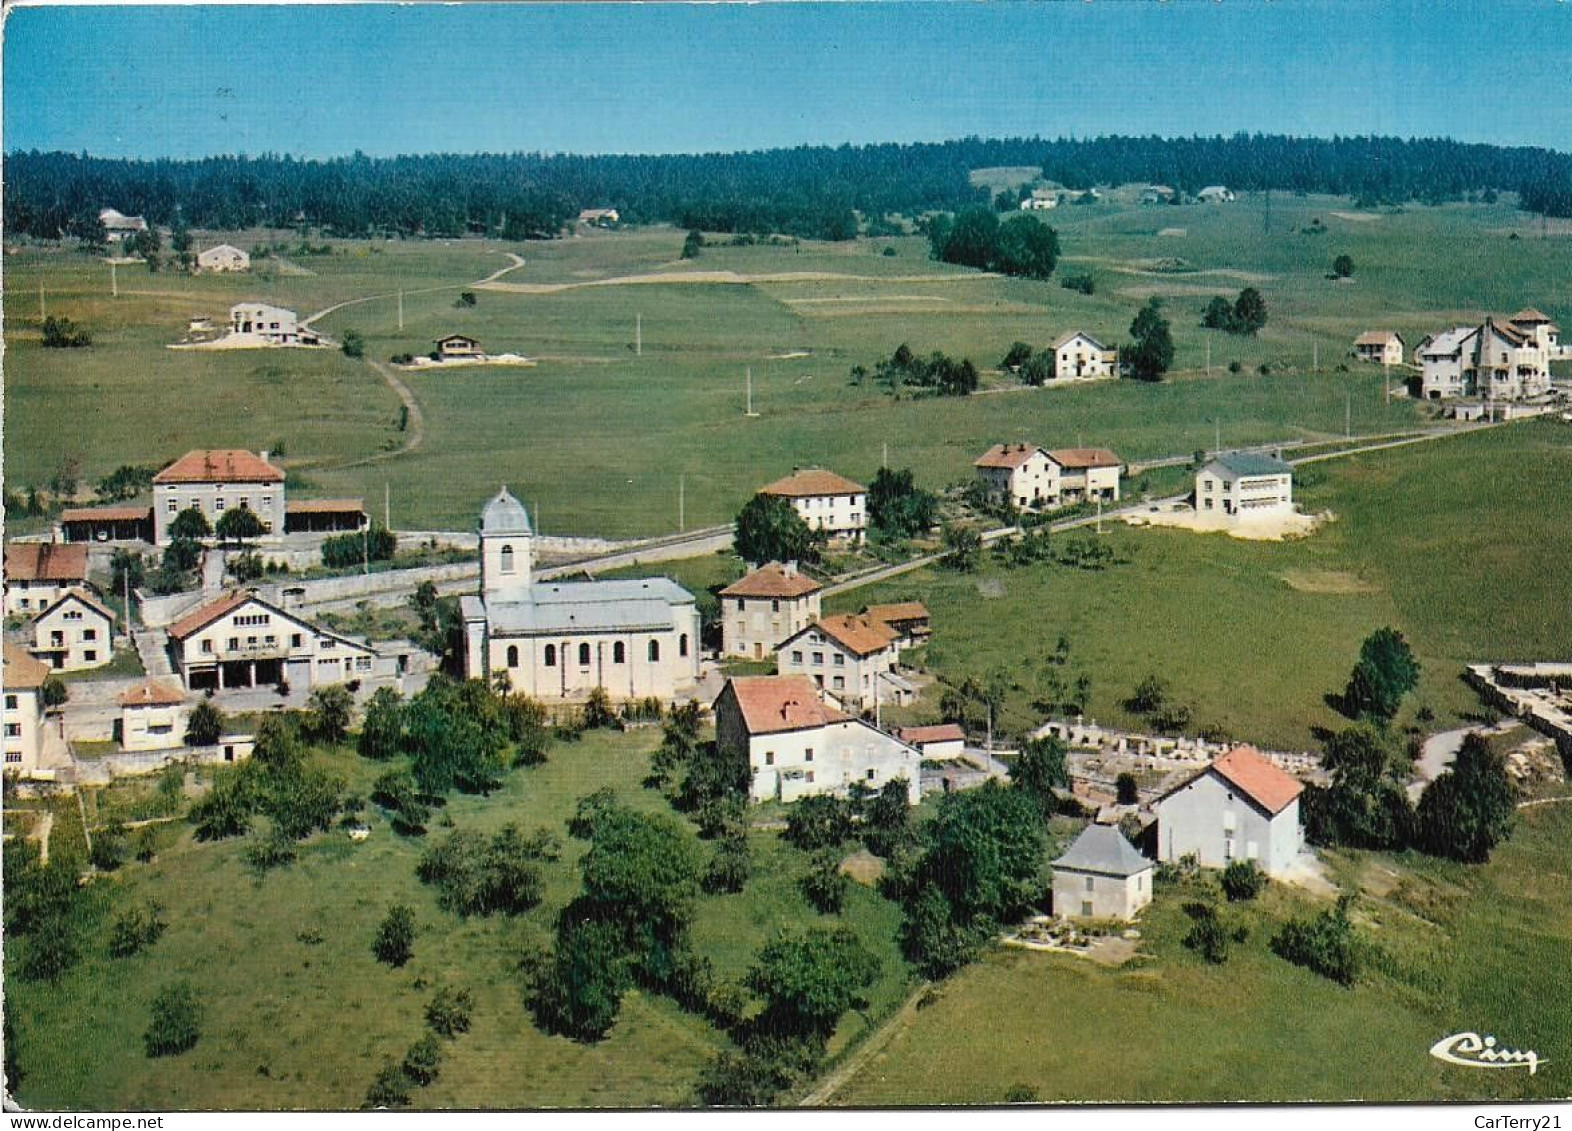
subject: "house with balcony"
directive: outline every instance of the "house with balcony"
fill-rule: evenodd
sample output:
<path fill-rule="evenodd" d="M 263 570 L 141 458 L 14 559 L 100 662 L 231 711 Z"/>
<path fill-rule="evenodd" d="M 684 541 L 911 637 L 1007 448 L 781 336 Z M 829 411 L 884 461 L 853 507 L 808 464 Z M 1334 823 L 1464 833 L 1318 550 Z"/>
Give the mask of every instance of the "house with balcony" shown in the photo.
<path fill-rule="evenodd" d="M 231 336 L 253 340 L 258 345 L 320 345 L 320 338 L 315 332 L 301 326 L 295 311 L 257 302 L 235 304 L 230 311 L 229 329 Z"/>
<path fill-rule="evenodd" d="M 783 642 L 777 650 L 777 668 L 781 675 L 802 675 L 844 708 L 855 711 L 886 705 L 900 705 L 912 702 L 916 691 L 898 672 L 899 641 L 896 632 L 884 624 L 860 615 L 841 614 L 822 618 Z"/>
<path fill-rule="evenodd" d="M 1124 465 L 1116 453 L 1104 448 L 1070 448 L 1047 450 L 1046 455 L 1056 469 L 1056 486 L 1051 505 L 1058 506 L 1087 502 L 1117 502 L 1120 497 L 1120 483 Z"/>
<path fill-rule="evenodd" d="M 477 339 L 461 334 L 449 334 L 435 341 L 434 358 L 439 361 L 460 360 L 475 360 L 484 359 L 486 355 Z"/>
<path fill-rule="evenodd" d="M 1208 463 L 1195 476 L 1195 512 L 1199 518 L 1212 520 L 1218 525 L 1235 525 L 1257 519 L 1278 517 L 1294 512 L 1292 492 L 1292 467 L 1277 457 L 1259 453 L 1232 452 L 1219 455 Z"/>
<path fill-rule="evenodd" d="M 33 656 L 55 671 L 79 671 L 105 666 L 113 660 L 113 639 L 114 613 L 84 589 L 71 589 L 35 617 L 31 625 L 32 643 L 29 649 Z"/>
<path fill-rule="evenodd" d="M 867 488 L 833 472 L 820 469 L 797 469 L 790 475 L 760 488 L 760 493 L 787 499 L 811 530 L 824 532 L 831 539 L 858 543 L 864 538 L 867 526 Z"/>
<path fill-rule="evenodd" d="M 719 592 L 724 655 L 760 660 L 772 655 L 782 642 L 819 618 L 821 585 L 801 572 L 795 562 L 770 562 Z"/>
<path fill-rule="evenodd" d="M 1509 402 L 1542 397 L 1551 391 L 1549 363 L 1560 354 L 1557 326 L 1542 314 L 1532 308 L 1501 322 L 1488 315 L 1480 326 L 1461 326 L 1423 339 L 1414 351 L 1421 367 L 1420 396 L 1428 401 L 1476 397 L 1484 401 Z"/>
<path fill-rule="evenodd" d="M 1358 336 L 1354 343 L 1354 352 L 1357 359 L 1364 362 L 1386 365 L 1402 365 L 1404 358 L 1405 344 L 1401 336 L 1391 331 L 1368 331 Z"/>
<path fill-rule="evenodd" d="M 774 800 L 788 802 L 816 794 L 844 795 L 854 783 L 875 791 L 894 781 L 904 781 L 911 805 L 921 801 L 921 753 L 913 746 L 825 703 L 810 678 L 798 675 L 729 678 L 714 704 L 717 746 L 722 753 L 747 762 L 751 770 L 750 801 Z"/>
<path fill-rule="evenodd" d="M 260 597 L 255 590 L 235 590 L 172 623 L 167 632 L 174 667 L 186 691 L 263 687 L 286 682 L 293 687 L 316 687 L 389 674 L 386 664 L 379 664 L 377 652 L 364 642 L 320 627 Z"/>

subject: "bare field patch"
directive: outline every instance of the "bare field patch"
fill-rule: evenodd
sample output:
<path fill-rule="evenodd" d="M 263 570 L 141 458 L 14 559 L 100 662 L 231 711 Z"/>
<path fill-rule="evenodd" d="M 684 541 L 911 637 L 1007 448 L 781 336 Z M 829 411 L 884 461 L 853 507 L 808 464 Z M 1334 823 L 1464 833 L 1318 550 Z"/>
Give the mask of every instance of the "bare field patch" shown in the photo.
<path fill-rule="evenodd" d="M 1183 237 L 1187 236 L 1187 229 L 1182 227 L 1173 227 L 1160 229 L 1157 234 L 1160 237 Z"/>
<path fill-rule="evenodd" d="M 1295 591 L 1316 594 L 1341 595 L 1374 593 L 1378 588 L 1349 572 L 1329 570 L 1288 570 L 1280 576 Z"/>
<path fill-rule="evenodd" d="M 1382 218 L 1376 214 L 1368 214 L 1334 211 L 1329 214 L 1341 220 L 1359 223 L 1374 223 Z"/>

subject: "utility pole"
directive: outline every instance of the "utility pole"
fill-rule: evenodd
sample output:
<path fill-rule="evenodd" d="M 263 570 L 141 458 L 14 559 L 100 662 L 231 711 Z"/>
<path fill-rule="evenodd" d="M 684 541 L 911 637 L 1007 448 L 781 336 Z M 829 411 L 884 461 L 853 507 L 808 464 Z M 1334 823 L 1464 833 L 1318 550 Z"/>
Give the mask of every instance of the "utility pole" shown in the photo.
<path fill-rule="evenodd" d="M 403 333 L 404 327 L 404 317 L 403 290 L 398 291 L 398 303 L 397 310 L 398 330 Z"/>
<path fill-rule="evenodd" d="M 635 350 L 636 356 L 642 356 L 642 317 L 641 313 L 636 313 L 635 342 Z"/>
<path fill-rule="evenodd" d="M 888 468 L 888 444 L 886 440 L 882 445 L 881 468 Z"/>
<path fill-rule="evenodd" d="M 1220 416 L 1214 419 L 1214 455 L 1221 454 L 1220 425 Z"/>
<path fill-rule="evenodd" d="M 1345 393 L 1345 439 L 1351 439 L 1351 393 Z"/>
<path fill-rule="evenodd" d="M 685 533 L 685 473 L 679 473 L 679 533 Z"/>
<path fill-rule="evenodd" d="M 363 531 L 363 568 L 365 576 L 369 576 L 369 524 Z"/>
<path fill-rule="evenodd" d="M 386 529 L 391 530 L 390 509 L 390 484 L 385 482 L 384 524 Z"/>
<path fill-rule="evenodd" d="M 40 282 L 39 293 L 39 316 L 41 321 L 47 317 L 45 298 L 45 290 L 44 285 Z"/>
<path fill-rule="evenodd" d="M 112 297 L 118 297 L 117 272 L 117 266 L 115 262 L 111 261 L 110 265 L 111 269 Z"/>
<path fill-rule="evenodd" d="M 1263 235 L 1270 234 L 1271 208 L 1271 191 L 1269 187 L 1265 192 L 1265 202 L 1263 216 Z"/>
<path fill-rule="evenodd" d="M 754 410 L 753 406 L 751 366 L 746 368 L 746 403 L 745 416 L 751 418 L 758 415 Z"/>
<path fill-rule="evenodd" d="M 1210 337 L 1206 338 L 1205 369 L 1206 375 L 1210 377 L 1210 360 L 1211 350 Z"/>
<path fill-rule="evenodd" d="M 1312 372 L 1318 372 L 1319 370 L 1318 359 L 1318 341 L 1313 343 L 1313 353 Z"/>

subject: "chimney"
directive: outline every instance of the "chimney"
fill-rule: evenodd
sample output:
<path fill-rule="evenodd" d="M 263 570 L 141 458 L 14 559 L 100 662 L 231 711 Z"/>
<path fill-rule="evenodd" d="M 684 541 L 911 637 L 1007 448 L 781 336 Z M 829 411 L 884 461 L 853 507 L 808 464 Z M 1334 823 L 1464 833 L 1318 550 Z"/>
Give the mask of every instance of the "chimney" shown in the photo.
<path fill-rule="evenodd" d="M 795 560 L 788 560 L 783 567 L 783 575 L 789 577 L 793 577 L 797 575 L 798 569 L 798 562 Z"/>
<path fill-rule="evenodd" d="M 262 450 L 259 454 L 261 461 L 265 463 L 269 461 L 269 450 Z"/>

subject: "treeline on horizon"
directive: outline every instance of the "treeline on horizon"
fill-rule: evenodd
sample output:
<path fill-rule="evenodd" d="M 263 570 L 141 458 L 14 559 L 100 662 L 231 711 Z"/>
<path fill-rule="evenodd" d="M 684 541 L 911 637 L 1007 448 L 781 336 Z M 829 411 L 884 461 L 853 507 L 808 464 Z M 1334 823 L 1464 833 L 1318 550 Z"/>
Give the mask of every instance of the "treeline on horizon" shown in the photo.
<path fill-rule="evenodd" d="M 89 234 L 101 208 L 111 207 L 160 225 L 235 230 L 262 226 L 312 228 L 338 236 L 483 234 L 508 239 L 551 238 L 565 229 L 583 208 L 612 207 L 626 223 L 665 222 L 715 232 L 781 233 L 828 240 L 893 231 L 886 219 L 989 203 L 987 190 L 970 184 L 971 170 L 999 166 L 1040 167 L 1044 179 L 1075 189 L 1121 183 L 1161 183 L 1191 195 L 1208 184 L 1223 184 L 1236 191 L 1275 190 L 1347 195 L 1366 205 L 1442 203 L 1489 190 L 1517 192 L 1524 211 L 1572 216 L 1572 154 L 1532 147 L 1508 147 L 1443 140 L 1358 137 L 1323 139 L 1241 134 L 1230 137 L 1103 137 L 1092 139 L 963 139 L 939 143 L 812 146 L 726 154 L 659 155 L 441 154 L 372 158 L 362 154 L 318 161 L 274 155 L 142 160 L 16 150 L 5 158 L 5 229 L 45 239 Z"/>

